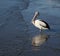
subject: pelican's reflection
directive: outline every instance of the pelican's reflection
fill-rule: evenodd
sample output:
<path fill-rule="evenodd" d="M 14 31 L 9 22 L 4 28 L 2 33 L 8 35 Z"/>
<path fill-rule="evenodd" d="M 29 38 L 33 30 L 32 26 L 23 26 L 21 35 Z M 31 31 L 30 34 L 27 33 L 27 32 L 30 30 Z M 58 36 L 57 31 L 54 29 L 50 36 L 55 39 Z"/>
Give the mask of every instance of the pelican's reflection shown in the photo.
<path fill-rule="evenodd" d="M 37 47 L 42 45 L 46 40 L 47 42 L 48 37 L 49 36 L 45 34 L 41 34 L 39 35 L 38 35 L 32 38 L 32 45 L 36 47 L 37 45 Z"/>
<path fill-rule="evenodd" d="M 32 40 L 33 50 L 37 51 L 40 50 L 40 46 L 46 42 L 48 38 L 48 35 L 44 34 L 40 34 L 32 38 Z"/>

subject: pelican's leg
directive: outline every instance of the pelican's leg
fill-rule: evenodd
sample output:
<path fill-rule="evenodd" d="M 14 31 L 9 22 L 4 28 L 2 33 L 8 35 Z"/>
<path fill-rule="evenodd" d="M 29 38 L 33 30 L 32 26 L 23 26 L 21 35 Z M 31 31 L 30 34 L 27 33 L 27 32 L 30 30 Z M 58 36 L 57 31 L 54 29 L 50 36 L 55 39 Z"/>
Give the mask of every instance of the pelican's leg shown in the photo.
<path fill-rule="evenodd" d="M 43 33 L 42 26 L 41 28 L 41 35 Z"/>
<path fill-rule="evenodd" d="M 43 32 L 43 31 L 42 28 L 40 33 L 42 36 Z"/>
<path fill-rule="evenodd" d="M 41 33 L 42 31 L 42 26 L 41 28 Z"/>
<path fill-rule="evenodd" d="M 42 32 L 42 29 L 40 29 L 40 32 Z"/>
<path fill-rule="evenodd" d="M 42 33 L 42 28 L 41 31 Z"/>

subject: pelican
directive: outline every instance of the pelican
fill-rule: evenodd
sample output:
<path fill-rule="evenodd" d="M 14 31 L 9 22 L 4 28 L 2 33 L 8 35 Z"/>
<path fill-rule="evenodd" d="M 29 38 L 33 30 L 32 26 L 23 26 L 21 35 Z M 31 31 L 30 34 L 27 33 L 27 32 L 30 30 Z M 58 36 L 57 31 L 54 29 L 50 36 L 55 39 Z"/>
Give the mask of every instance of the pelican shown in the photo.
<path fill-rule="evenodd" d="M 33 25 L 41 30 L 45 29 L 43 30 L 49 29 L 50 31 L 50 28 L 48 24 L 48 23 L 43 20 L 37 19 L 37 18 L 39 14 L 39 13 L 40 12 L 36 11 L 33 17 L 32 22 Z"/>

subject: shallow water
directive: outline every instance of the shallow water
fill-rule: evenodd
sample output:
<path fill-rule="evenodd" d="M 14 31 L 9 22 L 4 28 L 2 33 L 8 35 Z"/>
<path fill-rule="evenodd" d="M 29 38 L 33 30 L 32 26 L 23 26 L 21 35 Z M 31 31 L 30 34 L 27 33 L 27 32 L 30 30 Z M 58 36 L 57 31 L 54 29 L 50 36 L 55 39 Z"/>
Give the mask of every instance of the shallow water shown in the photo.
<path fill-rule="evenodd" d="M 29 56 L 27 55 L 32 56 L 60 56 L 60 1 L 58 0 L 8 0 L 4 1 L 0 0 L 0 56 Z M 52 30 L 49 30 L 43 31 L 41 34 L 40 30 L 34 27 L 31 22 L 33 16 L 35 11 L 39 11 L 40 12 L 40 16 L 37 18 L 40 18 L 46 21 L 50 25 L 51 29 Z"/>

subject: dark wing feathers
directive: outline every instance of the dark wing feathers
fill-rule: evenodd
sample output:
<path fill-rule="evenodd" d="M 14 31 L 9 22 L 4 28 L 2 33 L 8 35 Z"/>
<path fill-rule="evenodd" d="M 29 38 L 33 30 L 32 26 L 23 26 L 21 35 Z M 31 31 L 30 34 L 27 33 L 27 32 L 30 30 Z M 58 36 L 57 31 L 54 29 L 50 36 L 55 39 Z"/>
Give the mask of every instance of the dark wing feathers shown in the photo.
<path fill-rule="evenodd" d="M 42 26 L 49 29 L 51 28 L 49 27 L 48 23 L 43 20 L 39 20 L 45 23 L 46 25 L 47 26 L 40 25 Z"/>

